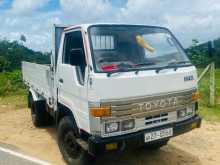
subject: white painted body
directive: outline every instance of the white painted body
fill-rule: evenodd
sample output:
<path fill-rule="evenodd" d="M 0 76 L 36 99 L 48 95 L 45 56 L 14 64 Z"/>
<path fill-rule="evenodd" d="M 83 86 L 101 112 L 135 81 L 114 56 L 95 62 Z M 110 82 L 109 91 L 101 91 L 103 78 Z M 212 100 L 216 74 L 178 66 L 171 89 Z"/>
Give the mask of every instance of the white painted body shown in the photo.
<path fill-rule="evenodd" d="M 196 88 L 196 83 L 197 75 L 195 67 L 190 67 L 180 68 L 176 71 L 173 69 L 167 69 L 160 72 L 156 74 L 155 70 L 142 71 L 137 75 L 134 74 L 134 72 L 120 73 L 117 75 L 113 75 L 110 77 L 106 77 L 105 74 L 101 75 L 98 74 L 94 76 L 93 84 L 92 88 L 89 88 L 89 96 L 91 99 L 104 100 L 127 99 L 125 98 L 141 97 L 151 95 L 155 95 L 173 92 L 182 91 L 194 88 Z M 192 81 L 184 82 L 184 77 L 192 74 L 196 78 Z"/>
<path fill-rule="evenodd" d="M 89 103 L 99 103 L 111 101 L 127 100 L 135 98 L 166 94 L 171 93 L 176 93 L 197 88 L 197 77 L 196 68 L 192 66 L 178 68 L 176 71 L 173 69 L 164 69 L 157 73 L 153 70 L 140 71 L 137 75 L 133 72 L 115 73 L 108 77 L 103 73 L 95 73 L 93 69 L 91 70 L 87 68 L 92 66 L 92 59 L 87 30 L 90 25 L 79 25 L 66 28 L 62 35 L 59 48 L 58 59 L 55 71 L 52 71 L 49 66 L 38 65 L 38 64 L 23 63 L 22 68 L 24 80 L 31 90 L 37 93 L 41 97 L 47 100 L 47 102 L 56 112 L 57 108 L 57 103 L 64 105 L 72 111 L 78 127 L 90 134 L 93 134 L 92 130 L 95 126 L 97 130 L 103 129 L 101 125 L 97 124 L 101 120 L 96 119 L 96 125 L 91 125 L 91 118 L 89 110 Z M 76 67 L 65 64 L 62 64 L 63 45 L 65 34 L 73 30 L 79 30 L 82 32 L 83 36 L 84 47 L 86 55 L 86 60 L 88 65 L 85 72 L 85 80 L 84 85 L 79 84 L 76 77 Z M 184 81 L 184 76 L 192 76 L 195 78 L 191 81 Z M 58 82 L 61 77 L 63 79 L 63 83 Z"/>
<path fill-rule="evenodd" d="M 26 62 L 22 62 L 22 73 L 24 82 L 30 87 L 30 91 L 32 94 L 34 98 L 34 100 L 40 100 L 43 98 L 44 98 L 48 99 L 52 97 L 52 77 L 49 65 L 43 65 L 32 63 Z M 38 94 L 40 95 L 37 95 Z"/>

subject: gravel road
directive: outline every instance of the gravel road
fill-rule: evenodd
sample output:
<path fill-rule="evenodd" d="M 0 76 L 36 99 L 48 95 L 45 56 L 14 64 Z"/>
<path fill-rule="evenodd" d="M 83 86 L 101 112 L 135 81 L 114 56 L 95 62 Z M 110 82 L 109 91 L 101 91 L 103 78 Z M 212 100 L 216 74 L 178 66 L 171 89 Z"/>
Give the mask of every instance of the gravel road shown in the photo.
<path fill-rule="evenodd" d="M 206 122 L 206 121 L 202 123 L 202 128 L 194 130 L 193 131 L 172 139 L 167 146 L 163 147 L 157 151 L 147 151 L 143 149 L 136 150 L 130 151 L 129 150 L 122 154 L 118 157 L 112 158 L 107 158 L 103 157 L 98 159 L 96 164 L 99 165 L 146 165 L 220 165 L 220 123 Z M 31 122 L 30 113 L 27 108 L 21 109 L 16 109 L 12 106 L 8 105 L 0 105 L 0 143 L 6 145 L 16 148 L 27 154 L 49 162 L 56 165 L 66 165 L 63 161 L 60 153 L 57 146 L 56 139 L 56 133 L 55 128 L 51 127 L 38 129 L 34 127 Z M 4 164 L 3 163 L 0 155 L 0 165 Z"/>

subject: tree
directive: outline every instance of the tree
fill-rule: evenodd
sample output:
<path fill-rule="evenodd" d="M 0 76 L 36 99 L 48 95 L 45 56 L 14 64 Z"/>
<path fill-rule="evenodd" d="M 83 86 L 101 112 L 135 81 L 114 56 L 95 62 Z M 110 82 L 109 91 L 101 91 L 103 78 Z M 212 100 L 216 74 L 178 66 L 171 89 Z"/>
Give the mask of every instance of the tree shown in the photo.
<path fill-rule="evenodd" d="M 210 57 L 209 59 L 208 54 L 207 44 L 206 43 L 200 44 L 198 40 L 196 39 L 192 39 L 192 44 L 187 50 L 188 55 L 191 60 L 193 63 L 195 65 L 199 67 L 203 67 L 207 65 L 210 61 Z"/>
<path fill-rule="evenodd" d="M 22 42 L 26 42 L 26 37 L 22 34 L 20 37 L 20 39 Z"/>
<path fill-rule="evenodd" d="M 1 56 L 0 57 L 0 72 L 2 72 L 8 69 L 9 65 L 9 63 L 5 57 Z"/>
<path fill-rule="evenodd" d="M 34 62 L 42 64 L 49 64 L 50 62 L 50 58 L 45 52 L 45 54 L 41 52 L 37 51 L 35 51 L 26 47 L 22 44 L 17 41 L 0 40 L 0 56 L 2 56 L 1 59 L 1 65 L 0 72 L 5 71 L 10 71 L 14 70 L 21 69 L 21 61 L 25 61 Z M 2 59 L 3 58 L 5 59 Z"/>
<path fill-rule="evenodd" d="M 200 42 L 196 39 L 192 39 L 192 46 L 194 47 L 198 45 L 199 43 Z"/>

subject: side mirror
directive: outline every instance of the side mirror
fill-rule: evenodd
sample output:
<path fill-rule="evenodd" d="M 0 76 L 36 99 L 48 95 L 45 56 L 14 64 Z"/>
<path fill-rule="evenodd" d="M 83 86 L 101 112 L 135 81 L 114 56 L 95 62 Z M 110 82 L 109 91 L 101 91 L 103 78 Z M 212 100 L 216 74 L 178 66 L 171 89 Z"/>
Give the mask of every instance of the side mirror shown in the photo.
<path fill-rule="evenodd" d="M 84 60 L 83 61 L 84 57 L 83 50 L 80 48 L 76 48 L 78 49 L 71 49 L 70 52 L 70 57 L 69 61 L 71 65 L 75 66 L 79 66 L 82 65 Z"/>
<path fill-rule="evenodd" d="M 51 71 L 53 71 L 55 66 L 54 61 L 55 63 L 54 58 L 52 51 L 50 53 L 50 65 Z"/>
<path fill-rule="evenodd" d="M 208 53 L 209 57 L 213 57 L 215 50 L 215 46 L 214 41 L 209 41 L 208 44 Z"/>

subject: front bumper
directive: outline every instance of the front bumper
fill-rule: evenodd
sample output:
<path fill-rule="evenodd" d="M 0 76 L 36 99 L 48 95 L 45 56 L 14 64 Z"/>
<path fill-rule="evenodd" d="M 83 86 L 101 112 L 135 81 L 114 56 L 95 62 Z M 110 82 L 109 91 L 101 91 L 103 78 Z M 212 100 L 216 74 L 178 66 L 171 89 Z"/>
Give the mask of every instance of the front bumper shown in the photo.
<path fill-rule="evenodd" d="M 105 152 L 109 152 L 105 149 L 106 144 L 115 143 L 119 144 L 118 145 L 118 149 L 116 150 L 124 150 L 125 148 L 135 146 L 133 147 L 141 146 L 145 144 L 144 139 L 144 134 L 147 133 L 154 131 L 157 131 L 163 129 L 172 127 L 173 129 L 173 137 L 177 136 L 178 135 L 182 134 L 191 130 L 195 128 L 199 128 L 201 125 L 201 118 L 197 115 L 185 121 L 165 125 L 153 128 L 142 130 L 138 132 L 133 133 L 119 136 L 106 138 L 94 137 L 93 136 L 88 139 L 88 149 L 89 153 L 94 155 Z M 157 140 L 149 143 L 155 143 L 164 139 L 159 139 L 161 140 Z M 168 139 L 171 138 L 170 136 Z"/>

